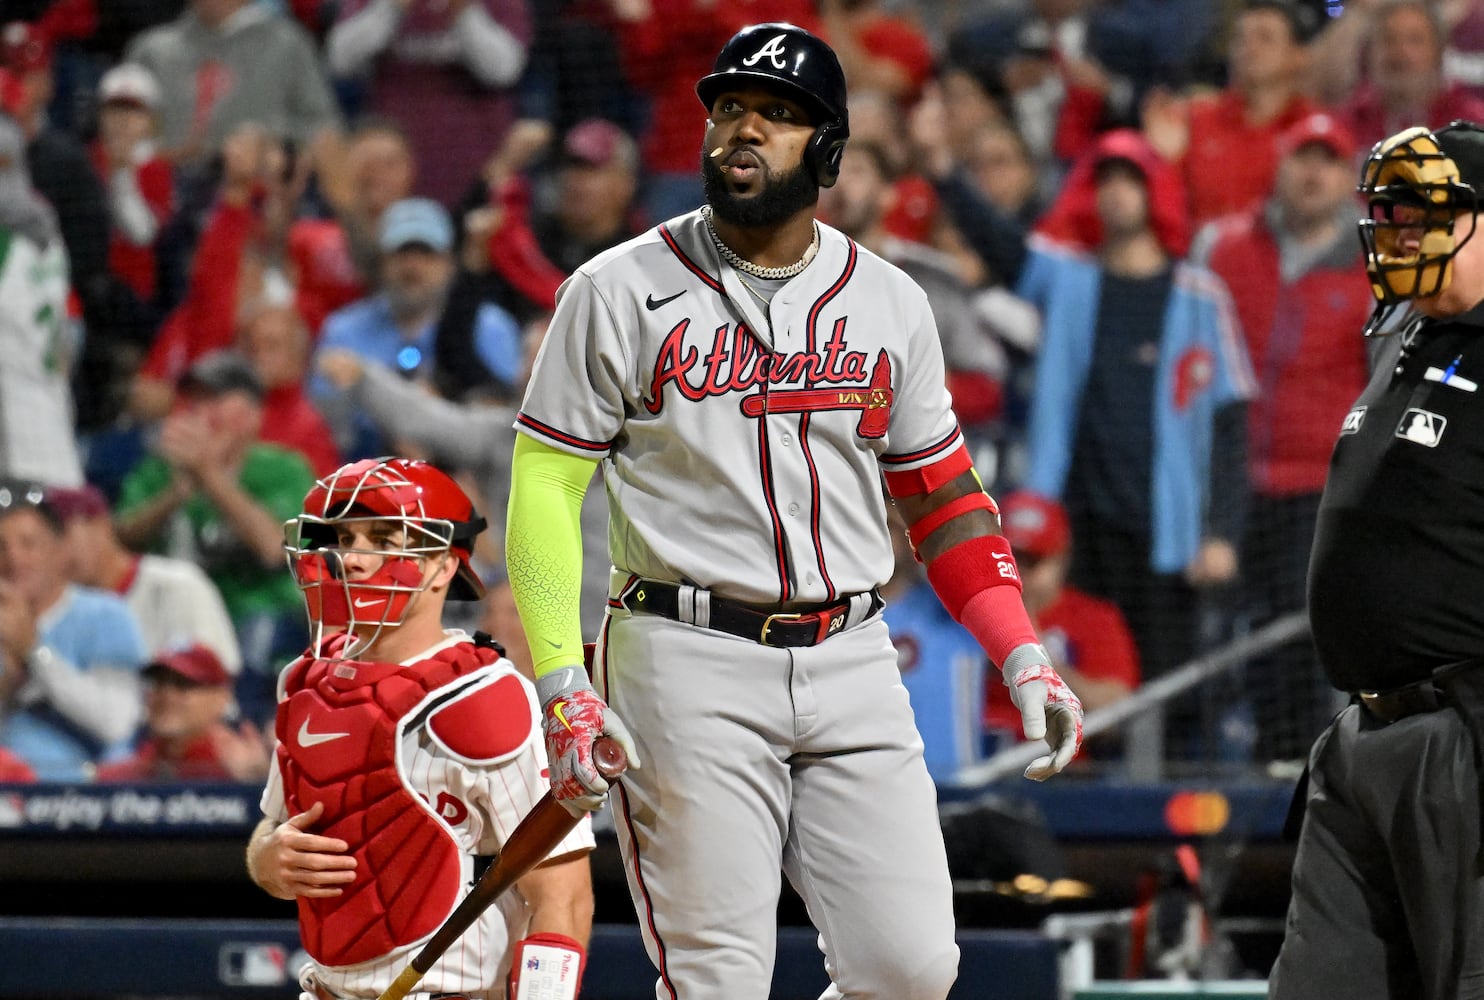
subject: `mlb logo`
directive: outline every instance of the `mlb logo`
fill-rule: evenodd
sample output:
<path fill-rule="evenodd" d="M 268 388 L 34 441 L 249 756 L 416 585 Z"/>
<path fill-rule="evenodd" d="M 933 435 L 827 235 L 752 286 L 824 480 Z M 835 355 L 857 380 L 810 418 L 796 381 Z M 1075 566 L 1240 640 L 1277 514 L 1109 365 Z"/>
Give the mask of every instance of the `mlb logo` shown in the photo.
<path fill-rule="evenodd" d="M 1405 413 L 1395 433 L 1395 437 L 1427 447 L 1437 447 L 1446 427 L 1447 419 L 1440 415 L 1418 408 L 1409 408 Z"/>
<path fill-rule="evenodd" d="M 283 947 L 270 943 L 245 943 L 229 942 L 221 945 L 218 955 L 218 974 L 221 983 L 233 986 L 266 987 L 278 986 L 288 982 L 287 953 Z"/>

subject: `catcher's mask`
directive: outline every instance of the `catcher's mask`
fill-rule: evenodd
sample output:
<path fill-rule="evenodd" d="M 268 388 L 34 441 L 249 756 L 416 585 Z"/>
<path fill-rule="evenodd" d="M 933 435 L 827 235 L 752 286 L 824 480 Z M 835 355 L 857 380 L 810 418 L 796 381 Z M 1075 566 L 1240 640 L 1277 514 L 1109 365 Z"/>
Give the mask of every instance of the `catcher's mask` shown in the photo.
<path fill-rule="evenodd" d="M 344 630 L 356 635 L 336 656 L 348 659 L 369 647 L 385 628 L 401 625 L 413 596 L 424 590 L 424 561 L 443 554 L 458 560 L 458 568 L 449 586 L 450 599 L 477 600 L 484 590 L 470 563 L 474 539 L 487 525 L 459 486 L 451 478 L 426 462 L 384 457 L 350 463 L 318 481 L 305 497 L 304 513 L 285 522 L 285 547 L 290 568 L 304 597 L 315 654 L 325 652 L 324 640 Z M 352 554 L 375 562 L 375 570 L 358 578 L 356 569 L 347 569 L 346 558 Z M 347 548 L 358 535 L 369 548 Z"/>
<path fill-rule="evenodd" d="M 1461 179 L 1458 166 L 1444 149 L 1449 129 L 1478 130 L 1472 124 L 1456 123 L 1436 134 L 1423 127 L 1412 127 L 1376 144 L 1364 165 L 1358 191 L 1366 198 L 1369 214 L 1358 223 L 1366 258 L 1366 266 L 1377 307 L 1365 329 L 1366 337 L 1377 334 L 1392 310 L 1408 300 L 1435 296 L 1447 288 L 1452 276 L 1452 259 L 1474 234 L 1474 227 L 1459 241 L 1454 230 L 1459 213 L 1475 213 L 1479 205 L 1474 187 Z"/>

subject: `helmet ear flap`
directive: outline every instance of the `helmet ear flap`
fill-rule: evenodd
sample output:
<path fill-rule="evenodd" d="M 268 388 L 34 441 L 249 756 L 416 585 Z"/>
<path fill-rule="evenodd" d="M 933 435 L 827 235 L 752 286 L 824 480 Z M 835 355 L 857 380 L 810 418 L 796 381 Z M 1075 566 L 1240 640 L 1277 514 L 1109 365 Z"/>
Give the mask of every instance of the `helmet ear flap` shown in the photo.
<path fill-rule="evenodd" d="M 819 186 L 824 189 L 833 186 L 838 178 L 844 151 L 849 133 L 844 120 L 836 119 L 820 126 L 816 129 L 806 150 L 804 159 Z"/>

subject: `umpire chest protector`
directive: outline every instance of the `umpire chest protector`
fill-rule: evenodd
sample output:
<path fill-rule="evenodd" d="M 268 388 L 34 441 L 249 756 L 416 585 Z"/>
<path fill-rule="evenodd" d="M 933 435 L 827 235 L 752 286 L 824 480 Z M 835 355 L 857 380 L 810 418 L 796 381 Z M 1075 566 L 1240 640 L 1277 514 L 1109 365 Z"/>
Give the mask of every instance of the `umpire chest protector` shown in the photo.
<path fill-rule="evenodd" d="M 302 658 L 287 669 L 276 721 L 277 754 L 288 812 L 293 816 L 322 801 L 325 814 L 312 832 L 345 840 L 357 861 L 356 878 L 338 898 L 297 900 L 304 947 L 315 960 L 329 966 L 351 965 L 377 958 L 429 935 L 456 906 L 465 877 L 464 857 L 453 826 L 462 819 L 460 802 L 426 801 L 424 792 L 410 784 L 402 737 L 415 726 L 426 727 L 438 754 L 468 765 L 495 763 L 514 754 L 525 744 L 534 726 L 529 700 L 517 676 L 492 670 L 500 654 L 490 647 L 463 641 L 443 649 L 427 660 L 411 665 Z"/>

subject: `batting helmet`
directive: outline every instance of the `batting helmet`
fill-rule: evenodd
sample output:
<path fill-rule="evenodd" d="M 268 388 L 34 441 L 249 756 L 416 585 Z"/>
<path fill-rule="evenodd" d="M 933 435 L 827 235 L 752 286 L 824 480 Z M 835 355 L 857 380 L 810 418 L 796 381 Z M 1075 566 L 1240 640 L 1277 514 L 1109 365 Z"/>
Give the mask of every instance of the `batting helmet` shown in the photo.
<path fill-rule="evenodd" d="M 1436 295 L 1448 288 L 1452 259 L 1473 234 L 1473 228 L 1460 242 L 1454 231 L 1458 212 L 1478 212 L 1478 196 L 1473 182 L 1484 165 L 1484 129 L 1471 123 L 1455 122 L 1435 133 L 1423 127 L 1411 127 L 1376 144 L 1364 165 L 1358 191 L 1367 199 L 1368 215 L 1359 224 L 1369 278 L 1379 308 L 1366 329 L 1367 335 L 1375 333 L 1389 309 L 1407 300 Z M 1467 178 L 1460 174 L 1460 160 L 1472 169 Z"/>
<path fill-rule="evenodd" d="M 849 135 L 845 76 L 835 53 L 824 41 L 802 28 L 783 22 L 770 22 L 744 27 L 725 44 L 716 58 L 712 72 L 697 83 L 696 93 L 709 112 L 720 93 L 757 83 L 778 90 L 807 108 L 816 127 L 803 159 L 821 187 L 831 187 L 838 177 L 841 157 Z"/>

